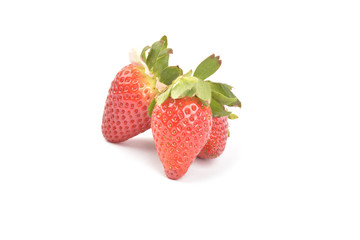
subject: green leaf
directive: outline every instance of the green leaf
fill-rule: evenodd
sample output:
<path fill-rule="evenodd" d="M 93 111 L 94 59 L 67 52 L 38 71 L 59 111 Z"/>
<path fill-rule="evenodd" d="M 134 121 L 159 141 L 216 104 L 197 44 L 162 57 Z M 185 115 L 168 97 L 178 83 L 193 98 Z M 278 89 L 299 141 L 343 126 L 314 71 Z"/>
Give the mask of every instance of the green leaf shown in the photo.
<path fill-rule="evenodd" d="M 153 110 L 156 104 L 156 102 L 155 98 L 153 98 L 148 108 L 148 113 L 150 117 L 151 117 Z"/>
<path fill-rule="evenodd" d="M 212 91 L 212 97 L 217 100 L 220 104 L 224 105 L 228 105 L 228 106 L 232 104 L 238 100 L 237 98 L 230 98 L 224 95 L 223 94 L 216 91 Z"/>
<path fill-rule="evenodd" d="M 146 51 L 152 47 L 148 46 L 145 46 L 142 51 L 140 57 L 141 55 L 141 59 L 145 62 L 146 62 Z"/>
<path fill-rule="evenodd" d="M 237 99 L 235 95 L 234 94 L 234 98 L 236 98 L 237 100 L 234 102 L 230 104 L 227 105 L 233 107 L 237 107 L 241 108 L 241 103 L 239 99 Z"/>
<path fill-rule="evenodd" d="M 177 78 L 173 83 L 173 84 L 171 92 L 171 97 L 174 99 L 181 98 L 187 96 L 192 96 L 194 95 L 196 91 L 196 87 L 198 80 L 197 78 L 193 77 L 185 77 L 184 76 Z"/>
<path fill-rule="evenodd" d="M 206 81 L 210 84 L 212 91 L 213 92 L 217 92 L 225 96 L 225 97 L 232 98 L 236 98 L 236 101 L 235 101 L 230 104 L 225 104 L 225 105 L 237 107 L 241 107 L 241 103 L 238 99 L 233 93 L 231 90 L 232 88 L 231 86 L 226 84 L 213 82 L 209 81 Z"/>
<path fill-rule="evenodd" d="M 229 119 L 234 120 L 232 119 L 236 119 L 239 117 L 235 114 L 231 113 L 228 117 Z"/>
<path fill-rule="evenodd" d="M 209 84 L 200 79 L 199 78 L 196 87 L 196 92 L 195 94 L 202 100 L 208 103 L 210 102 L 211 96 L 211 88 Z"/>
<path fill-rule="evenodd" d="M 152 45 L 146 61 L 146 65 L 148 66 L 149 70 L 152 70 L 155 63 L 159 55 L 161 50 L 162 50 L 164 45 L 164 41 L 157 41 Z"/>
<path fill-rule="evenodd" d="M 188 97 L 192 97 L 195 96 L 196 92 L 196 87 L 194 87 L 188 90 L 183 93 L 183 97 L 188 96 Z"/>
<path fill-rule="evenodd" d="M 156 103 L 159 105 L 160 105 L 169 97 L 171 90 L 171 85 L 167 90 L 159 95 L 156 99 Z"/>
<path fill-rule="evenodd" d="M 167 38 L 167 36 L 165 35 L 159 40 L 164 42 L 164 48 L 167 48 L 168 43 Z"/>
<path fill-rule="evenodd" d="M 228 106 L 231 106 L 237 107 L 241 108 L 242 106 L 241 101 L 239 100 L 231 105 Z"/>
<path fill-rule="evenodd" d="M 223 83 L 221 83 L 222 85 L 230 90 L 234 89 L 233 88 L 233 87 L 227 84 Z"/>
<path fill-rule="evenodd" d="M 188 72 L 183 75 L 183 76 L 188 77 L 190 77 L 192 74 L 192 70 L 189 70 Z"/>
<path fill-rule="evenodd" d="M 229 85 L 221 83 L 212 82 L 210 81 L 206 81 L 211 87 L 212 101 L 210 105 L 212 109 L 214 118 L 215 117 L 228 116 L 229 119 L 234 119 L 238 118 L 236 115 L 228 111 L 224 108 L 224 105 L 231 106 L 236 106 L 240 107 L 242 105 L 241 104 L 237 97 L 233 94 L 231 90 L 233 87 Z"/>
<path fill-rule="evenodd" d="M 168 66 L 169 58 L 169 54 L 171 54 L 173 52 L 171 48 L 167 48 L 162 50 L 161 50 L 154 64 L 152 72 L 157 76 L 160 77 L 161 72 Z"/>
<path fill-rule="evenodd" d="M 210 84 L 212 91 L 218 92 L 230 98 L 232 98 L 234 96 L 230 90 L 229 87 L 222 83 L 218 83 L 210 81 L 206 81 Z"/>
<path fill-rule="evenodd" d="M 171 66 L 167 67 L 161 72 L 160 77 L 160 82 L 166 84 L 166 85 L 170 85 L 177 77 L 183 74 L 183 72 L 181 68 L 178 67 L 180 66 Z"/>
<path fill-rule="evenodd" d="M 215 54 L 213 54 L 207 58 L 199 64 L 194 73 L 194 76 L 203 80 L 204 80 L 210 76 L 215 73 L 220 66 L 221 64 L 221 60 L 219 60 L 219 56 L 216 57 Z"/>
<path fill-rule="evenodd" d="M 158 58 L 164 57 L 168 55 L 173 53 L 173 49 L 169 48 L 163 48 L 160 52 L 158 56 Z"/>
<path fill-rule="evenodd" d="M 222 105 L 213 98 L 211 98 L 210 107 L 212 111 L 213 117 L 218 117 L 227 116 L 231 114 L 231 112 L 226 111 Z"/>

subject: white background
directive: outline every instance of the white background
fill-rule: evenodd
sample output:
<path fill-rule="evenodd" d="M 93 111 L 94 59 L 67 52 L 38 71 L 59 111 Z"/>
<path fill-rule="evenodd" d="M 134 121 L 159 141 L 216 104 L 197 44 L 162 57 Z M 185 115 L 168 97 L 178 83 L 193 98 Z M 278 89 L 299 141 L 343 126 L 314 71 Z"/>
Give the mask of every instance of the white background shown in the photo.
<path fill-rule="evenodd" d="M 0 12 L 0 239 L 232 239 L 360 239 L 360 130 L 359 126 L 360 36 L 360 9 L 357 1 L 210 1 L 57 1 L 0 1 Z M 243 104 L 238 120 L 231 121 L 231 135 L 224 154 L 217 159 L 208 161 L 196 160 L 184 177 L 177 181 L 167 179 L 157 156 L 150 130 L 122 144 L 110 144 L 103 139 L 101 132 L 102 113 L 108 89 L 116 73 L 128 63 L 128 51 L 134 47 L 140 48 L 157 40 L 164 34 L 168 35 L 169 45 L 174 51 L 169 64 L 180 65 L 186 72 L 214 52 L 222 57 L 223 65 L 211 79 L 230 83 Z"/>

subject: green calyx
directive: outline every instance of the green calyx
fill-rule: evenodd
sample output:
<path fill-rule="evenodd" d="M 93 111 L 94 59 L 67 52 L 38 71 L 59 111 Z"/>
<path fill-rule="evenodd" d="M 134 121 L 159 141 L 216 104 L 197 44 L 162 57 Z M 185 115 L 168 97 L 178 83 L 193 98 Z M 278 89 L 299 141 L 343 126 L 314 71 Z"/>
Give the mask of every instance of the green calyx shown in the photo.
<path fill-rule="evenodd" d="M 167 67 L 161 72 L 159 80 L 162 83 L 169 86 L 177 77 L 183 74 L 183 73 L 182 69 L 178 66 L 170 66 L 168 67 Z"/>
<path fill-rule="evenodd" d="M 173 53 L 173 51 L 171 48 L 167 48 L 168 43 L 167 41 L 167 37 L 163 36 L 161 39 L 150 46 L 145 46 L 142 51 L 140 55 L 140 56 L 142 60 L 146 65 L 150 72 L 154 74 L 154 76 L 160 78 L 160 76 L 163 70 L 168 67 L 169 57 L 169 55 Z"/>
<path fill-rule="evenodd" d="M 186 97 L 198 97 L 205 105 L 209 105 L 211 100 L 211 89 L 209 83 L 202 80 L 193 76 L 181 75 L 174 80 L 168 87 L 165 91 L 161 93 L 156 97 L 154 98 L 149 107 L 149 115 L 151 117 L 152 111 L 156 104 L 161 105 L 166 99 L 170 97 L 173 99 L 178 99 Z"/>
<path fill-rule="evenodd" d="M 168 85 L 167 89 L 158 95 L 151 103 L 148 109 L 149 112 L 150 117 L 156 104 L 161 105 L 166 99 L 170 97 L 174 99 L 178 99 L 186 97 L 198 97 L 205 105 L 209 105 L 211 101 L 211 93 L 212 93 L 210 84 L 205 79 L 213 74 L 219 68 L 221 64 L 221 60 L 213 54 L 201 62 L 192 76 L 192 70 L 183 75 L 183 71 L 178 66 L 174 67 L 168 67 L 164 69 L 161 73 L 159 81 L 164 84 Z"/>
<path fill-rule="evenodd" d="M 173 51 L 171 48 L 167 48 L 168 43 L 167 41 L 167 37 L 164 35 L 160 40 L 156 42 L 151 46 L 145 46 L 142 51 L 140 55 L 141 59 L 146 65 L 149 70 L 155 77 L 160 82 L 168 86 L 179 76 L 183 74 L 182 69 L 178 66 L 168 66 L 169 60 L 169 55 L 173 53 Z"/>
<path fill-rule="evenodd" d="M 160 93 L 154 98 L 149 107 L 149 115 L 150 117 L 156 104 L 160 105 L 168 98 L 178 99 L 186 97 L 197 97 L 206 105 L 210 105 L 214 117 L 221 117 L 226 116 L 230 119 L 234 119 L 238 118 L 237 116 L 226 109 L 225 106 L 234 107 L 241 107 L 241 103 L 237 97 L 232 93 L 232 87 L 226 84 L 209 81 L 203 81 L 206 79 L 217 71 L 221 65 L 221 61 L 219 57 L 212 54 L 198 65 L 194 73 L 191 70 L 185 74 L 179 66 L 175 66 L 165 67 L 161 72 L 159 78 L 160 82 L 168 86 L 165 90 Z"/>
<path fill-rule="evenodd" d="M 168 98 L 170 97 L 174 99 L 178 99 L 186 97 L 192 97 L 196 96 L 206 104 L 209 105 L 211 98 L 211 90 L 210 85 L 206 82 L 200 79 L 193 76 L 184 76 L 184 75 L 176 78 L 167 89 L 156 98 L 156 104 L 160 105 Z"/>
<path fill-rule="evenodd" d="M 234 107 L 241 107 L 241 103 L 238 98 L 234 95 L 232 91 L 232 87 L 226 84 L 207 81 L 211 88 L 212 99 L 211 100 L 210 106 L 212 110 L 213 116 L 214 117 L 219 117 L 228 116 L 229 119 L 234 119 L 238 118 L 238 116 L 232 113 L 225 108 L 225 106 Z"/>
<path fill-rule="evenodd" d="M 213 54 L 211 55 L 199 64 L 194 73 L 194 76 L 204 80 L 206 79 L 217 71 L 221 65 L 221 61 L 219 57 L 220 56 L 215 56 L 215 54 Z"/>
<path fill-rule="evenodd" d="M 237 107 L 241 107 L 241 103 L 237 97 L 232 93 L 232 87 L 226 84 L 222 83 L 217 83 L 209 81 L 204 82 L 208 83 L 211 89 L 211 97 L 210 106 L 212 110 L 213 117 L 217 117 L 228 116 L 229 119 L 235 119 L 239 117 L 232 113 L 225 108 L 225 106 Z M 222 63 L 219 57 L 212 54 L 202 62 L 199 65 L 194 72 L 194 76 L 202 79 L 206 79 L 217 71 L 220 67 Z"/>

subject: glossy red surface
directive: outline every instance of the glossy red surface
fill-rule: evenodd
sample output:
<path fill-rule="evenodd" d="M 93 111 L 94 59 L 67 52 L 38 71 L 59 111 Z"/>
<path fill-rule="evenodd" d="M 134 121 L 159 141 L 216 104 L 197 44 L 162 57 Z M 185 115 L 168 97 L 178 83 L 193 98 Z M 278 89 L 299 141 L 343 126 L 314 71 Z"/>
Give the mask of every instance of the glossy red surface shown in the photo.
<path fill-rule="evenodd" d="M 116 76 L 110 87 L 104 111 L 102 123 L 102 133 L 106 140 L 116 143 L 124 141 L 145 131 L 150 128 L 150 118 L 148 115 L 148 107 L 154 96 L 156 91 L 154 87 L 148 81 L 150 77 L 146 75 L 142 69 L 132 64 L 130 64 L 122 69 Z"/>
<path fill-rule="evenodd" d="M 216 158 L 222 154 L 225 148 L 228 136 L 228 120 L 227 116 L 223 116 L 225 117 L 215 118 L 215 116 L 212 120 L 212 126 L 210 136 L 207 142 L 201 151 L 198 156 L 199 158 L 208 159 Z"/>
<path fill-rule="evenodd" d="M 153 136 L 156 144 L 156 147 L 159 157 L 163 164 L 166 175 L 171 179 L 178 179 L 186 173 L 189 167 L 205 144 L 210 134 L 212 113 L 210 107 L 203 104 L 198 98 L 192 97 L 186 97 L 181 99 L 168 99 L 161 105 L 156 105 L 153 111 L 151 120 Z"/>

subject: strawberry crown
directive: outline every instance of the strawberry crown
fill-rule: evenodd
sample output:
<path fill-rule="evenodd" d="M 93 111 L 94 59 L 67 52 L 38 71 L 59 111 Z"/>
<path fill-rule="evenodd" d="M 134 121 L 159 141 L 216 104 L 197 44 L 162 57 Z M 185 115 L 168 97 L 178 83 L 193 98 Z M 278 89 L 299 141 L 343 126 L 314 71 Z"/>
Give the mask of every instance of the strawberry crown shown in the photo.
<path fill-rule="evenodd" d="M 160 40 L 153 43 L 151 47 L 149 46 L 145 46 L 142 51 L 140 55 L 141 60 L 145 63 L 150 72 L 156 77 L 160 79 L 162 71 L 168 67 L 169 57 L 169 55 L 173 53 L 173 51 L 171 48 L 167 48 L 168 43 L 167 39 L 168 38 L 164 35 Z"/>
<path fill-rule="evenodd" d="M 168 98 L 179 99 L 187 96 L 192 97 L 196 96 L 206 105 L 210 105 L 214 117 L 228 116 L 229 119 L 235 119 L 238 117 L 226 109 L 225 106 L 237 107 L 241 107 L 241 103 L 237 97 L 233 94 L 231 85 L 209 81 L 210 80 L 204 81 L 218 70 L 221 65 L 221 61 L 219 57 L 212 54 L 198 65 L 193 75 L 191 70 L 183 76 L 183 71 L 178 66 L 165 68 L 162 72 L 159 81 L 168 86 L 166 90 L 160 93 L 157 97 L 153 99 L 149 107 L 149 114 L 151 117 L 152 111 L 156 104 L 160 105 Z"/>

